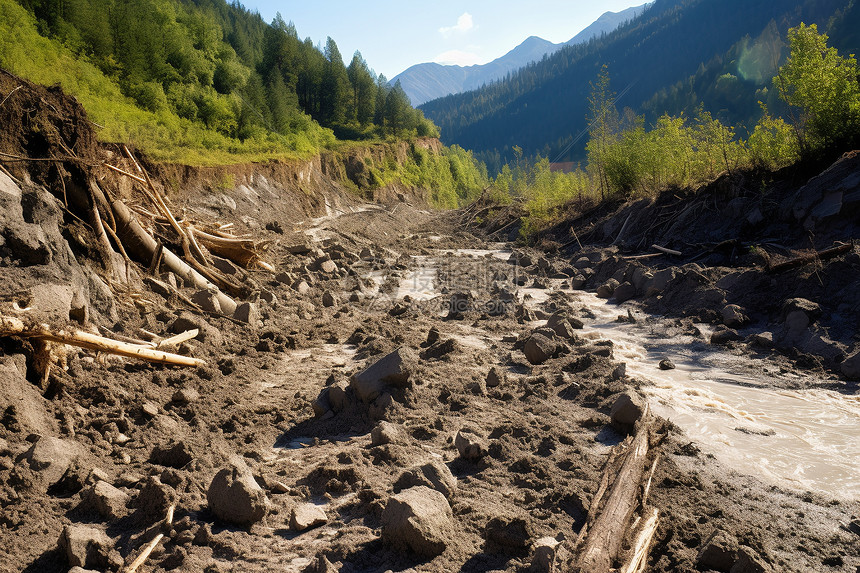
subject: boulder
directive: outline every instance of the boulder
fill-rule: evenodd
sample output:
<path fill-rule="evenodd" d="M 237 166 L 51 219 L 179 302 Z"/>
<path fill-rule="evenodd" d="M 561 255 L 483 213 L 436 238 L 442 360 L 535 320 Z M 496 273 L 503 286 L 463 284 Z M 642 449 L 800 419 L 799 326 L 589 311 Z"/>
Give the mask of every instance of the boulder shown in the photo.
<path fill-rule="evenodd" d="M 487 388 L 494 388 L 499 386 L 506 380 L 506 375 L 504 371 L 499 367 L 494 366 L 490 368 L 490 369 L 486 377 L 486 384 Z"/>
<path fill-rule="evenodd" d="M 337 306 L 338 302 L 337 298 L 332 292 L 327 290 L 323 293 L 322 298 L 322 303 L 324 307 L 332 307 Z"/>
<path fill-rule="evenodd" d="M 264 492 L 255 480 L 250 470 L 241 458 L 234 456 L 230 461 L 229 466 L 220 470 L 213 479 L 207 491 L 207 499 L 209 508 L 216 517 L 222 521 L 245 527 L 249 526 L 263 519 L 268 510 L 268 500 Z"/>
<path fill-rule="evenodd" d="M 564 551 L 559 540 L 553 537 L 544 537 L 537 540 L 534 544 L 533 555 L 531 565 L 531 570 L 540 573 L 552 573 L 556 570 L 557 556 Z"/>
<path fill-rule="evenodd" d="M 398 550 L 408 550 L 426 558 L 432 558 L 441 554 L 454 534 L 453 514 L 450 505 L 442 493 L 424 486 L 417 486 L 402 491 L 390 497 L 382 514 L 382 538 L 385 543 Z"/>
<path fill-rule="evenodd" d="M 840 365 L 840 369 L 843 375 L 850 380 L 860 380 L 860 350 L 857 351 L 845 358 Z"/>
<path fill-rule="evenodd" d="M 610 415 L 612 426 L 617 430 L 623 433 L 632 433 L 636 423 L 643 415 L 645 408 L 644 400 L 638 394 L 631 392 L 625 392 L 616 399 L 611 408 Z"/>
<path fill-rule="evenodd" d="M 729 304 L 724 307 L 721 312 L 723 324 L 731 328 L 735 328 L 746 324 L 749 320 L 740 306 L 733 304 Z"/>
<path fill-rule="evenodd" d="M 238 304 L 235 311 L 234 310 L 233 318 L 244 323 L 254 326 L 260 325 L 260 314 L 258 308 L 254 303 L 246 301 Z M 270 303 L 275 300 L 272 294 Z"/>
<path fill-rule="evenodd" d="M 459 453 L 461 458 L 474 461 L 482 458 L 485 454 L 487 450 L 485 443 L 480 437 L 470 432 L 460 430 L 455 437 L 455 445 Z"/>
<path fill-rule="evenodd" d="M 193 459 L 190 447 L 185 441 L 172 441 L 167 444 L 155 446 L 151 452 L 150 457 L 150 461 L 156 464 L 179 469 L 190 463 Z"/>
<path fill-rule="evenodd" d="M 130 500 L 130 496 L 123 491 L 104 481 L 99 480 L 93 485 L 86 489 L 82 494 L 82 501 L 85 505 L 99 513 L 104 519 L 119 519 L 127 514 L 127 506 Z"/>
<path fill-rule="evenodd" d="M 351 381 L 351 385 L 359 399 L 366 403 L 370 403 L 385 391 L 386 386 L 405 387 L 417 363 L 417 359 L 412 350 L 405 347 L 401 347 L 373 363 L 364 370 L 353 377 Z"/>
<path fill-rule="evenodd" d="M 69 566 L 102 570 L 110 568 L 114 568 L 122 563 L 118 553 L 111 550 L 114 544 L 104 531 L 95 527 L 80 525 L 65 525 L 58 542 L 59 549 L 66 555 Z"/>
<path fill-rule="evenodd" d="M 623 282 L 615 289 L 612 296 L 616 301 L 618 303 L 622 303 L 628 301 L 636 296 L 636 288 L 631 282 Z"/>
<path fill-rule="evenodd" d="M 538 365 L 547 361 L 554 353 L 556 349 L 555 343 L 547 337 L 540 334 L 532 334 L 526 342 L 523 351 L 528 361 L 534 365 Z"/>
<path fill-rule="evenodd" d="M 456 490 L 457 486 L 457 480 L 445 463 L 438 459 L 433 459 L 431 462 L 412 468 L 403 472 L 395 483 L 394 488 L 395 493 L 399 492 L 406 489 L 418 486 L 425 486 L 435 490 L 443 494 L 446 498 L 450 498 Z"/>
<path fill-rule="evenodd" d="M 59 481 L 80 455 L 80 451 L 78 445 L 72 442 L 53 437 L 40 437 L 21 457 L 35 473 L 37 472 L 39 481 L 49 487 Z"/>
<path fill-rule="evenodd" d="M 721 326 L 714 330 L 710 338 L 710 343 L 716 345 L 724 345 L 732 342 L 741 340 L 742 338 L 736 330 L 723 326 Z"/>
<path fill-rule="evenodd" d="M 724 532 L 719 532 L 710 539 L 701 549 L 697 557 L 696 563 L 698 568 L 702 570 L 713 570 L 725 573 L 729 572 L 736 561 L 738 557 L 738 544 L 736 539 L 730 535 Z"/>
<path fill-rule="evenodd" d="M 449 298 L 447 319 L 459 319 L 474 308 L 474 298 L 471 293 L 463 292 L 454 292 Z"/>
<path fill-rule="evenodd" d="M 612 297 L 616 288 L 620 285 L 619 281 L 614 278 L 612 278 L 597 288 L 596 294 L 599 298 L 608 299 Z"/>
<path fill-rule="evenodd" d="M 290 520 L 290 529 L 294 531 L 299 532 L 325 524 L 329 520 L 323 508 L 312 503 L 302 503 L 295 506 L 292 510 Z"/>
<path fill-rule="evenodd" d="M 662 293 L 670 282 L 675 278 L 677 271 L 673 268 L 667 268 L 654 273 L 653 277 L 645 282 L 645 294 L 649 297 Z"/>
<path fill-rule="evenodd" d="M 676 368 L 675 364 L 670 360 L 670 359 L 667 358 L 663 359 L 659 362 L 659 366 L 660 370 L 671 370 Z"/>
<path fill-rule="evenodd" d="M 499 517 L 491 519 L 485 527 L 484 536 L 487 541 L 503 551 L 507 553 L 517 553 L 525 549 L 528 545 L 531 538 L 531 533 L 528 523 L 522 518 Z"/>
<path fill-rule="evenodd" d="M 334 274 L 339 270 L 335 262 L 327 259 L 319 263 L 319 270 L 324 273 L 329 274 Z"/>
<path fill-rule="evenodd" d="M 396 442 L 400 440 L 401 432 L 397 425 L 391 423 L 386 421 L 382 421 L 373 428 L 371 432 L 371 446 L 378 446 Z"/>

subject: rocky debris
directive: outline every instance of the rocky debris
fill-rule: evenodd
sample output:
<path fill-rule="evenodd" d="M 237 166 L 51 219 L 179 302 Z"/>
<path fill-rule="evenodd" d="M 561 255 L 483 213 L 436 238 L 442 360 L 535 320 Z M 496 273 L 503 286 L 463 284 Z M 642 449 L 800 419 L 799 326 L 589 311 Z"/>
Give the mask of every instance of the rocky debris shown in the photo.
<path fill-rule="evenodd" d="M 860 168 L 860 155 L 855 150 L 845 154 L 825 171 L 811 179 L 795 193 L 789 204 L 792 215 L 808 229 L 815 229 L 840 214 L 849 216 L 860 209 Z"/>
<path fill-rule="evenodd" d="M 164 519 L 168 508 L 177 501 L 178 495 L 175 489 L 171 486 L 162 482 L 160 478 L 156 476 L 150 476 L 144 484 L 136 498 L 132 502 L 132 507 L 136 510 L 135 515 L 139 517 L 142 521 L 149 523 L 154 523 Z"/>
<path fill-rule="evenodd" d="M 523 347 L 523 351 L 527 359 L 531 364 L 536 365 L 542 364 L 552 357 L 556 350 L 556 344 L 550 339 L 544 335 L 535 333 L 530 336 Z"/>
<path fill-rule="evenodd" d="M 504 370 L 496 366 L 490 368 L 487 374 L 485 382 L 487 388 L 495 388 L 503 384 L 506 379 L 506 374 Z"/>
<path fill-rule="evenodd" d="M 535 541 L 531 565 L 531 570 L 537 573 L 555 573 L 567 560 L 569 554 L 558 539 L 551 537 L 544 537 Z"/>
<path fill-rule="evenodd" d="M 843 375 L 850 380 L 860 380 L 860 350 L 857 351 L 845 358 L 840 365 L 840 370 Z"/>
<path fill-rule="evenodd" d="M 301 532 L 324 524 L 329 520 L 323 508 L 312 503 L 300 503 L 292 509 L 290 520 L 290 529 L 297 532 Z"/>
<path fill-rule="evenodd" d="M 616 300 L 617 303 L 622 303 L 634 298 L 636 295 L 636 288 L 631 282 L 623 282 L 614 289 L 612 297 Z"/>
<path fill-rule="evenodd" d="M 710 338 L 710 343 L 716 345 L 723 345 L 743 339 L 736 330 L 724 326 L 720 326 L 714 330 Z"/>
<path fill-rule="evenodd" d="M 645 403 L 642 397 L 633 392 L 624 392 L 613 403 L 610 413 L 611 425 L 620 432 L 629 434 L 633 432 L 637 421 L 642 417 L 645 409 Z"/>
<path fill-rule="evenodd" d="M 208 290 L 200 290 L 191 296 L 191 301 L 203 310 L 203 311 L 212 313 L 221 314 L 222 310 L 221 305 L 215 292 Z"/>
<path fill-rule="evenodd" d="M 182 388 L 175 392 L 172 397 L 172 401 L 178 404 L 186 405 L 196 401 L 200 398 L 199 392 L 193 388 Z"/>
<path fill-rule="evenodd" d="M 671 370 L 676 368 L 674 362 L 667 358 L 664 358 L 666 359 L 662 359 L 659 363 L 659 366 L 660 370 Z"/>
<path fill-rule="evenodd" d="M 645 292 L 648 297 L 656 296 L 664 291 L 670 282 L 674 280 L 677 274 L 677 270 L 672 267 L 655 272 L 650 279 L 645 282 Z"/>
<path fill-rule="evenodd" d="M 526 549 L 532 536 L 529 525 L 526 520 L 520 517 L 511 518 L 509 517 L 497 517 L 490 520 L 485 527 L 484 532 L 485 539 L 496 548 L 506 553 L 519 553 Z"/>
<path fill-rule="evenodd" d="M 155 464 L 180 469 L 193 461 L 193 455 L 187 442 L 183 441 L 172 441 L 167 444 L 155 446 L 150 455 L 150 461 Z"/>
<path fill-rule="evenodd" d="M 145 402 L 141 407 L 141 411 L 146 417 L 153 418 L 158 415 L 160 411 L 159 407 L 151 402 Z"/>
<path fill-rule="evenodd" d="M 458 350 L 458 342 L 454 339 L 450 338 L 448 339 L 440 340 L 424 350 L 420 354 L 420 358 L 424 360 L 440 358 Z"/>
<path fill-rule="evenodd" d="M 456 490 L 457 486 L 457 480 L 445 463 L 437 459 L 433 459 L 431 462 L 409 469 L 403 472 L 395 483 L 394 488 L 395 493 L 399 492 L 406 489 L 418 486 L 425 486 L 440 492 L 449 500 Z"/>
<path fill-rule="evenodd" d="M 731 328 L 736 328 L 744 325 L 749 321 L 748 317 L 744 314 L 744 309 L 737 305 L 733 304 L 724 306 L 721 312 L 722 320 L 723 324 Z"/>
<path fill-rule="evenodd" d="M 409 550 L 423 557 L 431 558 L 443 553 L 454 533 L 453 513 L 444 495 L 436 490 L 423 486 L 416 486 L 402 491 L 390 497 L 382 514 L 382 540 L 397 550 Z"/>
<path fill-rule="evenodd" d="M 328 290 L 323 293 L 322 298 L 322 303 L 324 307 L 333 307 L 338 305 L 338 300 L 335 294 Z"/>
<path fill-rule="evenodd" d="M 386 421 L 382 421 L 374 427 L 371 433 L 371 446 L 379 446 L 398 442 L 401 436 L 401 432 L 398 426 Z"/>
<path fill-rule="evenodd" d="M 459 320 L 463 318 L 466 313 L 474 309 L 475 299 L 471 293 L 463 292 L 458 292 L 451 294 L 449 298 L 447 319 Z"/>
<path fill-rule="evenodd" d="M 247 527 L 263 519 L 267 512 L 269 503 L 265 494 L 255 480 L 250 470 L 241 458 L 235 456 L 229 461 L 229 466 L 218 471 L 208 488 L 207 497 L 209 508 L 219 520 L 241 526 Z"/>
<path fill-rule="evenodd" d="M 30 468 L 37 473 L 39 480 L 47 487 L 57 483 L 80 456 L 80 449 L 76 443 L 54 437 L 41 437 L 21 456 L 21 460 L 26 461 Z"/>
<path fill-rule="evenodd" d="M 483 439 L 473 433 L 462 430 L 457 433 L 455 440 L 455 446 L 459 453 L 460 457 L 466 460 L 475 461 L 481 459 L 486 453 L 486 445 Z"/>
<path fill-rule="evenodd" d="M 608 299 L 612 297 L 616 288 L 620 285 L 619 281 L 614 278 L 610 278 L 609 280 L 602 284 L 597 288 L 596 293 L 597 297 L 605 299 Z"/>
<path fill-rule="evenodd" d="M 338 272 L 338 268 L 335 262 L 329 259 L 328 260 L 324 260 L 320 262 L 318 268 L 323 273 L 330 274 L 334 274 Z"/>
<path fill-rule="evenodd" d="M 749 548 L 739 545 L 737 540 L 732 535 L 722 531 L 716 531 L 700 550 L 696 562 L 698 568 L 702 570 L 711 570 L 723 573 L 763 573 L 768 570 L 757 560 L 754 552 Z"/>
<path fill-rule="evenodd" d="M 246 301 L 238 304 L 235 311 L 234 310 L 233 318 L 237 320 L 255 327 L 259 325 L 261 320 L 259 311 L 256 304 Z M 274 299 L 269 299 L 270 305 Z"/>
<path fill-rule="evenodd" d="M 359 399 L 366 403 L 370 403 L 379 397 L 385 390 L 388 385 L 401 388 L 406 386 L 417 362 L 414 352 L 409 348 L 401 347 L 373 363 L 364 370 L 354 376 L 351 381 L 351 385 Z"/>
<path fill-rule="evenodd" d="M 111 520 L 123 517 L 127 514 L 127 507 L 131 497 L 123 491 L 104 481 L 99 480 L 93 485 L 86 489 L 82 493 L 82 502 L 84 506 L 92 509 L 99 513 L 103 518 Z"/>
<path fill-rule="evenodd" d="M 58 547 L 66 557 L 69 565 L 73 567 L 102 570 L 107 569 L 118 569 L 122 564 L 122 560 L 118 552 L 112 549 L 114 544 L 104 531 L 96 527 L 74 524 L 65 526 L 58 542 Z"/>

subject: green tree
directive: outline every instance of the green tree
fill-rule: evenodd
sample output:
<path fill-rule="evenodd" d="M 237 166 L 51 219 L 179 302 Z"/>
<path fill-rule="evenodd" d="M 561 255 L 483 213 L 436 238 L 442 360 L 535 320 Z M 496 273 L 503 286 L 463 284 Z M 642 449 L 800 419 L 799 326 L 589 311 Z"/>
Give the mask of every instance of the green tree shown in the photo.
<path fill-rule="evenodd" d="M 610 88 L 610 79 L 607 66 L 603 65 L 595 82 L 590 82 L 591 90 L 588 100 L 588 114 L 586 118 L 588 125 L 589 140 L 586 146 L 589 166 L 593 171 L 598 180 L 601 196 L 605 198 L 609 185 L 607 178 L 606 167 L 607 153 L 611 144 L 615 141 L 619 122 L 618 112 L 615 103 L 615 95 Z"/>
<path fill-rule="evenodd" d="M 324 66 L 320 90 L 320 103 L 319 116 L 321 124 L 330 126 L 343 124 L 346 119 L 350 89 L 349 77 L 340 52 L 334 40 L 328 36 L 324 53 L 326 62 Z"/>
<path fill-rule="evenodd" d="M 790 56 L 774 79 L 783 100 L 795 109 L 799 109 L 800 115 L 796 119 L 795 128 L 801 153 L 806 154 L 820 150 L 855 144 L 860 136 L 860 89 L 857 62 L 853 55 L 841 57 L 835 48 L 827 46 L 828 35 L 818 33 L 817 26 L 802 24 L 789 30 Z"/>
<path fill-rule="evenodd" d="M 365 126 L 372 122 L 375 110 L 377 92 L 374 79 L 367 65 L 360 52 L 356 51 L 347 70 L 349 79 L 352 87 L 353 100 L 352 116 L 360 125 Z"/>

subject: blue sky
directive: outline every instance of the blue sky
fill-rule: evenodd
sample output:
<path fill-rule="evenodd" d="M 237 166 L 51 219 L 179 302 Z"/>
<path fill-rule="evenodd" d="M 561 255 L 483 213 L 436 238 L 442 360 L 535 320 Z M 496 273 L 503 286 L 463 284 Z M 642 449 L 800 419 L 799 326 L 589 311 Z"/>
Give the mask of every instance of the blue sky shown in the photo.
<path fill-rule="evenodd" d="M 504 54 L 530 36 L 535 35 L 555 43 L 567 41 L 607 11 L 618 11 L 641 4 L 646 0 L 532 0 L 528 1 L 490 0 L 455 1 L 451 0 L 368 0 L 363 2 L 354 0 L 243 0 L 246 8 L 259 11 L 262 17 L 269 23 L 279 11 L 286 22 L 293 21 L 301 39 L 309 37 L 316 43 L 324 43 L 328 35 L 334 39 L 347 63 L 358 49 L 372 68 L 390 79 L 413 64 L 435 61 L 441 63 L 467 65 L 486 63 Z"/>

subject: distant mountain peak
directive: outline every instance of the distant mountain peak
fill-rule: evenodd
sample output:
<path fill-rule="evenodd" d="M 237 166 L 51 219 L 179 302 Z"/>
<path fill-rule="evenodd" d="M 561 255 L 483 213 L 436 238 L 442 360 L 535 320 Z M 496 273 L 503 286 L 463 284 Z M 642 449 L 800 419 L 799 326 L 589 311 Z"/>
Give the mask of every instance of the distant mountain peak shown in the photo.
<path fill-rule="evenodd" d="M 617 12 L 605 12 L 598 19 L 567 42 L 556 44 L 533 34 L 504 55 L 486 64 L 468 66 L 446 65 L 435 63 L 416 64 L 391 79 L 392 86 L 398 80 L 414 106 L 418 106 L 431 100 L 481 87 L 544 57 L 568 45 L 586 42 L 592 38 L 611 31 L 626 21 L 632 19 L 646 8 L 648 3 Z"/>

